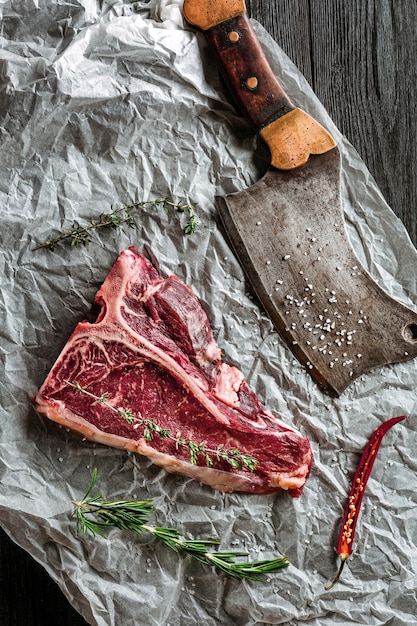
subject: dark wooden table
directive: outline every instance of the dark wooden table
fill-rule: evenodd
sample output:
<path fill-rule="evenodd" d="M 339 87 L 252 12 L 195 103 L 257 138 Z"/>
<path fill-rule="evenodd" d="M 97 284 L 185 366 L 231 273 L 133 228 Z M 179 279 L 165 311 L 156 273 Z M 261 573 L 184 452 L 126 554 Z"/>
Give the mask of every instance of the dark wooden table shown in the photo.
<path fill-rule="evenodd" d="M 413 242 L 417 245 L 417 38 L 415 28 L 417 21 L 417 2 L 393 0 L 252 0 L 247 5 L 251 15 L 264 26 L 303 73 L 339 128 L 356 148 L 370 170 L 391 207 L 405 225 Z M 0 626 L 44 626 L 50 623 L 65 626 L 79 626 L 87 624 L 72 608 L 41 566 L 8 539 L 2 530 L 0 536 Z"/>

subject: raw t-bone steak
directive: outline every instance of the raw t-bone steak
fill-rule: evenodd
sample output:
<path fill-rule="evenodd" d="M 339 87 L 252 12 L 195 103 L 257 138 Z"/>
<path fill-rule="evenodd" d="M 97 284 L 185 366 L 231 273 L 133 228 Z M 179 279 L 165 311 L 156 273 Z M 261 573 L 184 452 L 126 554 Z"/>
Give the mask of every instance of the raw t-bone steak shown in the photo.
<path fill-rule="evenodd" d="M 241 370 L 223 362 L 221 352 L 216 344 L 206 315 L 194 292 L 176 276 L 165 277 L 133 246 L 121 253 L 94 299 L 100 310 L 95 323 L 83 322 L 78 324 L 34 400 L 36 411 L 93 441 L 143 454 L 170 472 L 192 477 L 224 492 L 238 491 L 256 493 L 268 493 L 283 489 L 298 497 L 310 472 L 312 456 L 308 439 L 276 417 L 262 405 L 244 380 Z M 255 469 L 238 462 L 235 468 L 224 455 L 214 453 L 218 448 L 227 452 L 234 450 L 257 460 Z M 187 441 L 205 445 L 205 453 L 191 455 Z M 162 433 L 151 430 L 153 426 L 164 429 Z"/>

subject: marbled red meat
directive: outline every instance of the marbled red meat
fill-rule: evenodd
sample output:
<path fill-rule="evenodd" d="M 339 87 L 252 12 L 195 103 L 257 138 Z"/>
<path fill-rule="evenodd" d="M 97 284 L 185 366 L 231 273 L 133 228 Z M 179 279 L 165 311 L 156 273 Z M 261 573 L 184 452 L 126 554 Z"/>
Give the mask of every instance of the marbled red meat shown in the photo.
<path fill-rule="evenodd" d="M 34 400 L 36 411 L 93 441 L 143 454 L 170 472 L 192 477 L 225 492 L 237 491 L 267 494 L 284 488 L 295 496 L 300 495 L 310 472 L 312 456 L 308 439 L 276 417 L 264 407 L 245 381 L 241 370 L 223 361 L 204 310 L 192 290 L 176 276 L 164 277 L 136 248 L 131 247 L 121 253 L 94 299 L 100 310 L 95 323 L 83 322 L 78 324 Z M 189 450 L 174 441 L 177 433 L 188 440 L 205 444 L 207 449 L 236 449 L 257 459 L 255 471 L 245 468 L 235 468 L 223 459 L 212 456 L 213 465 L 208 467 L 204 455 L 199 455 L 196 463 L 191 463 Z M 172 437 L 144 437 L 143 422 L 128 420 L 113 409 L 122 408 L 169 431 Z M 105 393 L 107 405 L 93 398 L 103 398 Z M 77 389 L 73 385 L 79 385 L 91 395 Z"/>

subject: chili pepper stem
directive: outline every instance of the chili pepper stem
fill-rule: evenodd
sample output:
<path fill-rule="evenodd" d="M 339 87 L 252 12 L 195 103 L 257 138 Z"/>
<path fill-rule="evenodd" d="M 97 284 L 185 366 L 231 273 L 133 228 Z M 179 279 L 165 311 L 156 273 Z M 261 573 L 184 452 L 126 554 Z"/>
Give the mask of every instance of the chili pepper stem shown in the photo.
<path fill-rule="evenodd" d="M 338 571 L 332 583 L 331 583 L 327 586 L 325 586 L 325 590 L 327 591 L 333 588 L 339 580 L 343 570 L 345 564 L 347 560 L 348 556 L 343 556 L 345 557 L 341 557 L 341 563 Z"/>

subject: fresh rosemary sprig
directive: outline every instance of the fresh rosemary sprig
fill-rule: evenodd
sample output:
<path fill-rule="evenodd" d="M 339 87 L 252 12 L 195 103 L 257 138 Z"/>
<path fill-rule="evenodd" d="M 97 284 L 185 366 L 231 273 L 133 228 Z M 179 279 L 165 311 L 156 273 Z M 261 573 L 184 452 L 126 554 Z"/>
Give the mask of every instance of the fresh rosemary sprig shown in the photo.
<path fill-rule="evenodd" d="M 169 198 L 146 201 L 135 202 L 113 210 L 108 213 L 103 213 L 97 218 L 92 217 L 86 225 L 82 225 L 75 221 L 70 229 L 62 230 L 57 236 L 50 239 L 35 247 L 34 250 L 45 248 L 54 250 L 57 244 L 67 241 L 72 246 L 88 245 L 92 242 L 91 233 L 101 228 L 108 229 L 117 229 L 126 224 L 129 228 L 133 228 L 136 222 L 132 213 L 134 209 L 143 208 L 146 206 L 161 207 L 167 212 L 172 208 L 179 212 L 188 214 L 188 219 L 184 229 L 184 234 L 193 234 L 197 226 L 197 219 L 195 209 L 197 203 L 184 201 L 176 202 Z"/>
<path fill-rule="evenodd" d="M 204 565 L 213 566 L 232 578 L 256 581 L 262 581 L 265 575 L 279 572 L 290 565 L 287 557 L 281 557 L 270 560 L 250 561 L 235 561 L 240 557 L 249 556 L 247 551 L 236 551 L 218 552 L 209 549 L 220 545 L 220 541 L 212 539 L 192 540 L 184 538 L 178 528 L 166 527 L 156 527 L 148 523 L 150 517 L 154 510 L 152 500 L 123 500 L 111 501 L 99 494 L 92 496 L 90 495 L 96 483 L 97 477 L 97 469 L 93 470 L 91 482 L 81 502 L 73 501 L 77 533 L 86 536 L 89 532 L 94 536 L 106 537 L 105 530 L 114 527 L 132 532 L 140 536 L 145 530 L 161 541 L 168 547 L 176 552 L 183 551 Z"/>
<path fill-rule="evenodd" d="M 92 406 L 99 404 L 103 405 L 114 412 L 122 418 L 135 429 L 143 428 L 143 438 L 151 442 L 155 434 L 164 439 L 169 439 L 175 442 L 177 448 L 187 449 L 190 456 L 190 463 L 194 465 L 198 463 L 199 456 L 203 455 L 207 467 L 212 467 L 214 462 L 213 459 L 220 461 L 225 461 L 235 469 L 240 470 L 244 468 L 254 472 L 258 463 L 257 459 L 234 448 L 227 448 L 220 444 L 216 449 L 208 448 L 204 442 L 200 443 L 196 443 L 188 438 L 183 438 L 181 434 L 172 435 L 169 429 L 165 429 L 160 426 L 151 420 L 146 419 L 140 414 L 135 415 L 131 410 L 126 408 L 113 406 L 109 401 L 109 397 L 108 393 L 103 393 L 100 397 L 91 392 L 85 387 L 81 386 L 78 381 L 72 382 L 66 380 L 62 381 L 69 386 L 86 395 L 92 399 Z"/>
<path fill-rule="evenodd" d="M 195 202 L 190 202 L 188 203 L 184 202 L 174 203 L 170 198 L 166 198 L 162 200 L 157 200 L 153 202 L 156 207 L 161 203 L 167 213 L 172 207 L 179 212 L 182 213 L 186 212 L 188 216 L 188 220 L 184 229 L 184 234 L 192 234 L 195 232 L 197 225 L 197 218 L 195 210 L 197 203 Z"/>

